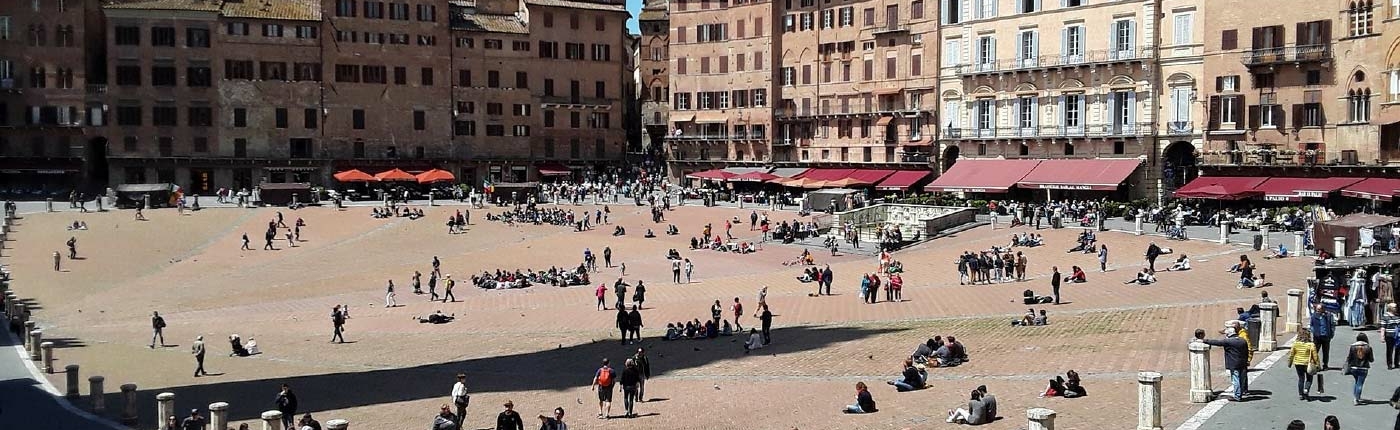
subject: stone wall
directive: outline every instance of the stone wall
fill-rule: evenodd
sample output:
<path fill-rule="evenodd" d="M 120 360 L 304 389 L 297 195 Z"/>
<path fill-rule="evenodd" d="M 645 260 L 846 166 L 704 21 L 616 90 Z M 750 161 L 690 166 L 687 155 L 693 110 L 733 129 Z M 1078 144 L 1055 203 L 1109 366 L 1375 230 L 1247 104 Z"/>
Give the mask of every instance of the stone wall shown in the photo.
<path fill-rule="evenodd" d="M 906 235 L 921 232 L 921 237 L 926 237 L 931 233 L 973 221 L 975 211 L 969 208 L 902 204 L 878 204 L 844 212 L 833 214 L 834 225 L 842 225 L 849 222 L 861 227 L 885 224 L 898 225 Z"/>

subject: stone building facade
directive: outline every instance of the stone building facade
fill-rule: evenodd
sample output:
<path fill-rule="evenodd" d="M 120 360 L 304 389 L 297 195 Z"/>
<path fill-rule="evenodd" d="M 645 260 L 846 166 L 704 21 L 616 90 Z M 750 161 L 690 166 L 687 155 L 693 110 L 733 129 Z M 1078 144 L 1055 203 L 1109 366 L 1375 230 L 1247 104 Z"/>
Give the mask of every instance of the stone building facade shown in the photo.
<path fill-rule="evenodd" d="M 669 87 L 669 34 L 670 30 L 668 4 L 667 0 L 650 0 L 645 3 L 639 17 L 640 42 L 638 67 L 640 76 L 641 121 L 647 146 L 661 149 L 665 138 L 669 133 L 670 92 Z"/>

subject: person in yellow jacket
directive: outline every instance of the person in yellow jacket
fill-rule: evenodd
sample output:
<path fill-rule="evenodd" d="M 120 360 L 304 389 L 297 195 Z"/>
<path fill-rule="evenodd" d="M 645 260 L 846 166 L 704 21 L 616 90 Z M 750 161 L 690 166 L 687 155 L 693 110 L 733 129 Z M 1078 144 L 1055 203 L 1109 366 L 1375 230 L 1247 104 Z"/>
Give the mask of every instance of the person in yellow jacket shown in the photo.
<path fill-rule="evenodd" d="M 1298 380 L 1298 393 L 1301 400 L 1309 400 L 1313 376 L 1321 366 L 1316 347 L 1312 340 L 1311 332 L 1307 329 L 1300 329 L 1297 337 L 1292 345 L 1289 354 L 1289 361 L 1295 368 Z"/>
<path fill-rule="evenodd" d="M 1238 337 L 1245 341 L 1247 352 L 1247 359 L 1251 364 L 1253 361 L 1253 355 L 1255 351 L 1254 345 L 1248 334 L 1245 324 L 1242 322 L 1238 328 Z"/>

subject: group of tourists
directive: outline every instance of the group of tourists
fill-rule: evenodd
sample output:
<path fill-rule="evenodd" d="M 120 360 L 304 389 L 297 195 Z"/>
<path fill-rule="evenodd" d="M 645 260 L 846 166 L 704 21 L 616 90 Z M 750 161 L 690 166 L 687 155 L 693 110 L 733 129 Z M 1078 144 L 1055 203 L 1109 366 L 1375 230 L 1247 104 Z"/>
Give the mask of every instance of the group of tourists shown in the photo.
<path fill-rule="evenodd" d="M 1022 252 L 1018 251 L 1013 254 L 1009 248 L 993 247 L 992 249 L 979 252 L 966 251 L 957 259 L 956 265 L 961 285 L 968 285 L 1000 283 L 1013 281 L 1024 281 L 1028 263 L 1028 259 Z"/>

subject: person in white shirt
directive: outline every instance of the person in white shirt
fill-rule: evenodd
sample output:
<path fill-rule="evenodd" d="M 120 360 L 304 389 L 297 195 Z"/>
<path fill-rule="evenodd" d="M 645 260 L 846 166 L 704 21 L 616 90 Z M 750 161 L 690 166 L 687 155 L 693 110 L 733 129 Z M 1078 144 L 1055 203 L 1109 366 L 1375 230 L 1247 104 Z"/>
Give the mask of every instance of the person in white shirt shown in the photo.
<path fill-rule="evenodd" d="M 466 409 L 469 403 L 470 396 L 468 395 L 465 383 L 466 376 L 463 372 L 456 375 L 457 380 L 453 386 L 450 394 L 452 402 L 456 408 L 457 427 L 461 428 L 462 423 L 465 419 L 466 413 Z"/>
<path fill-rule="evenodd" d="M 1191 270 L 1190 261 L 1187 255 L 1183 254 L 1177 260 L 1172 266 L 1167 269 L 1169 271 L 1176 271 Z"/>

